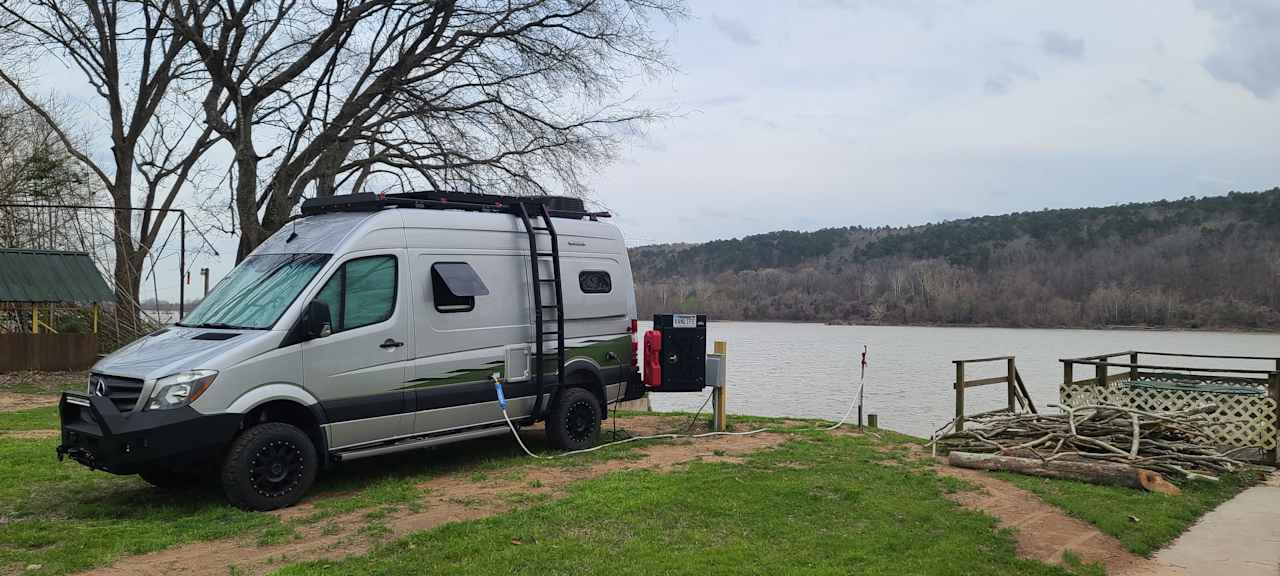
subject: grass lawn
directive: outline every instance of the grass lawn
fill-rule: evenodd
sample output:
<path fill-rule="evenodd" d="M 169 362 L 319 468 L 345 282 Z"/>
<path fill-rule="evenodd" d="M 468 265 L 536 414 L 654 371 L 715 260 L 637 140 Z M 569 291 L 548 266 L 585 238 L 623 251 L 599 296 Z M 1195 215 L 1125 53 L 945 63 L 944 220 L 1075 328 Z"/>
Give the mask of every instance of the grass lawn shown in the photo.
<path fill-rule="evenodd" d="M 879 438 L 796 431 L 790 443 L 749 456 L 741 463 L 695 463 L 672 472 L 624 471 L 573 484 L 564 500 L 528 499 L 522 509 L 486 519 L 449 525 L 382 545 L 369 554 L 334 563 L 302 564 L 284 568 L 285 574 L 303 574 L 324 564 L 330 573 L 381 574 L 599 573 L 646 574 L 684 573 L 927 574 L 1069 574 L 1071 569 L 1016 559 L 1012 538 L 989 516 L 961 509 L 944 496 L 966 487 L 957 480 L 934 475 L 927 463 L 910 458 L 907 437 L 884 431 Z M 516 478 L 533 466 L 585 466 L 605 459 L 637 457 L 641 442 L 550 462 L 527 459 L 507 435 L 347 464 L 323 475 L 312 493 L 312 513 L 284 522 L 269 514 L 243 512 L 227 505 L 216 488 L 205 486 L 182 492 L 157 491 L 135 477 L 118 477 L 54 458 L 56 440 L 0 435 L 0 574 L 65 574 L 111 563 L 119 558 L 200 540 L 233 538 L 250 548 L 296 538 L 298 524 L 330 522 L 333 516 L 368 511 L 371 539 L 387 512 L 424 506 L 422 482 L 442 474 L 462 475 L 474 482 Z M 1014 477 L 1009 479 L 1114 534 L 1142 554 L 1168 540 L 1207 509 L 1241 489 L 1244 479 L 1230 478 L 1221 485 L 1189 485 L 1183 498 L 1171 499 L 1125 490 Z M 0 413 L 0 432 L 57 428 L 55 408 Z M 739 431 L 782 422 L 758 418 L 734 418 Z M 676 414 L 665 420 L 672 429 L 684 430 L 689 416 Z M 545 451 L 536 435 L 529 435 L 532 450 Z M 1136 514 L 1142 522 L 1130 525 L 1127 515 Z"/>
<path fill-rule="evenodd" d="M 0 432 L 9 431 L 18 431 L 48 429 L 59 429 L 59 421 L 57 406 L 49 406 L 40 408 L 8 412 L 0 412 Z"/>
<path fill-rule="evenodd" d="M 20 572 L 24 575 L 65 574 L 108 564 L 122 556 L 144 553 L 198 540 L 240 538 L 249 546 L 269 544 L 293 536 L 293 528 L 272 515 L 242 511 L 227 505 L 216 486 L 197 486 L 188 491 L 168 492 L 155 489 L 135 476 L 120 476 L 89 470 L 74 462 L 58 462 L 54 451 L 58 439 L 33 439 L 0 436 L 0 574 Z M 353 462 L 321 475 L 309 498 L 317 511 L 290 523 L 317 523 L 335 515 L 373 507 L 386 511 L 415 502 L 422 496 L 418 484 L 434 476 L 449 473 L 472 474 L 474 478 L 523 466 L 577 466 L 605 459 L 631 457 L 639 442 L 590 454 L 587 458 L 544 463 L 527 459 L 509 437 L 503 436 L 399 455 Z M 58 428 L 56 408 L 49 407 L 15 412 L 0 412 L 0 431 Z M 538 441 L 527 440 L 536 451 L 545 449 Z M 40 565 L 39 569 L 25 570 L 29 565 Z"/>
<path fill-rule="evenodd" d="M 1071 515 L 1095 525 L 1102 531 L 1116 538 L 1136 554 L 1147 556 L 1174 540 L 1204 514 L 1261 479 L 1260 473 L 1247 472 L 1223 476 L 1219 482 L 1193 481 L 1181 486 L 1183 495 L 1173 497 L 1121 487 L 1096 485 L 1002 473 L 997 475 L 1034 494 Z"/>
<path fill-rule="evenodd" d="M 1013 541 L 989 516 L 961 509 L 944 496 L 962 485 L 956 480 L 939 477 L 892 446 L 902 438 L 886 433 L 886 445 L 872 438 L 805 433 L 777 449 L 754 454 L 741 463 L 696 463 L 668 474 L 641 470 L 614 473 L 574 485 L 568 497 L 486 519 L 447 525 L 384 545 L 370 554 L 341 561 L 304 563 L 284 568 L 281 574 L 604 574 L 886 574 L 1067 574 L 1066 569 L 1017 559 Z"/>

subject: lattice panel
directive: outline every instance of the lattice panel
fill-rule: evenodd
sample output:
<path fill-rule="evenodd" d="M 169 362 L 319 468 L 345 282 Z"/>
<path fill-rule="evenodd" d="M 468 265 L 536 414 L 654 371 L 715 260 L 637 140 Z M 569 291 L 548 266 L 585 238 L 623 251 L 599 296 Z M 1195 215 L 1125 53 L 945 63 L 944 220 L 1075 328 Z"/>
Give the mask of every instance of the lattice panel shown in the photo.
<path fill-rule="evenodd" d="M 1114 383 L 1103 387 L 1092 384 L 1079 384 L 1060 387 L 1061 404 L 1073 407 L 1095 404 L 1107 404 L 1157 413 L 1185 410 L 1215 403 L 1219 409 L 1209 417 L 1214 421 L 1224 423 L 1207 430 L 1221 445 L 1233 447 L 1258 447 L 1268 451 L 1276 449 L 1280 432 L 1276 428 L 1276 401 L 1266 396 L 1215 393 L 1210 391 L 1167 390 L 1144 388 L 1133 388 Z"/>

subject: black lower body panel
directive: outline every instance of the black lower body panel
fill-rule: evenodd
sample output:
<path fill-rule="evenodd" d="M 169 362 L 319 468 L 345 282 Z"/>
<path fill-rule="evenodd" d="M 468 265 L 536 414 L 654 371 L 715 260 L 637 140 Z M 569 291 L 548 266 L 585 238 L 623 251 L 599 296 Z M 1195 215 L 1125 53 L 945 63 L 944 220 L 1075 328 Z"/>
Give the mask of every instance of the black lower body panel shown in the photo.
<path fill-rule="evenodd" d="M 167 410 L 120 413 L 108 398 L 65 392 L 60 401 L 61 443 L 57 449 L 58 458 L 66 456 L 92 469 L 100 469 L 116 474 L 133 474 L 148 468 L 162 465 L 176 466 L 199 461 L 214 455 L 233 439 L 241 424 L 242 414 L 202 414 L 189 407 Z"/>
<path fill-rule="evenodd" d="M 625 383 L 625 389 L 621 400 L 626 401 L 636 400 L 646 395 L 647 390 L 642 381 L 641 373 L 637 370 L 633 370 L 627 376 Z"/>

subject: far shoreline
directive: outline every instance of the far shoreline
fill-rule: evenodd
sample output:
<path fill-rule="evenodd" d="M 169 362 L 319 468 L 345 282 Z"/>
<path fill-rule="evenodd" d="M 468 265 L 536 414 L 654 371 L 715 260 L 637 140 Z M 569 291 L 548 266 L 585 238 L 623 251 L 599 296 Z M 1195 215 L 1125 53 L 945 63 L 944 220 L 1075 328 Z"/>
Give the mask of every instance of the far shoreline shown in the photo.
<path fill-rule="evenodd" d="M 798 324 L 830 326 L 865 327 L 930 328 L 981 328 L 1019 330 L 1063 330 L 1133 332 L 1181 332 L 1261 335 L 1280 335 L 1280 329 L 1232 327 L 1180 327 L 1128 325 L 1080 326 L 1014 326 L 994 324 L 963 324 L 929 323 L 908 324 L 842 321 L 817 321 L 766 319 L 720 319 L 710 316 L 708 321 L 712 323 L 734 322 L 768 324 Z"/>

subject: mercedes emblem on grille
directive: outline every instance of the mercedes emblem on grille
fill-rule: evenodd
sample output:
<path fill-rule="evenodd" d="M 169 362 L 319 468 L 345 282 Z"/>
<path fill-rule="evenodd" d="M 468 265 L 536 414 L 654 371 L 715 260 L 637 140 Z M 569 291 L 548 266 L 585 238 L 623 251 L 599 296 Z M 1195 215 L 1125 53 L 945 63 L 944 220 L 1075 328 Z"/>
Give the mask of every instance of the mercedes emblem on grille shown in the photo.
<path fill-rule="evenodd" d="M 97 375 L 93 380 L 93 393 L 102 397 L 108 397 L 110 389 L 105 379 Z"/>

